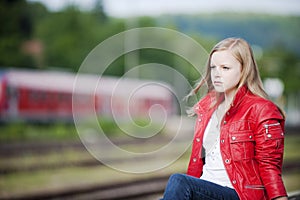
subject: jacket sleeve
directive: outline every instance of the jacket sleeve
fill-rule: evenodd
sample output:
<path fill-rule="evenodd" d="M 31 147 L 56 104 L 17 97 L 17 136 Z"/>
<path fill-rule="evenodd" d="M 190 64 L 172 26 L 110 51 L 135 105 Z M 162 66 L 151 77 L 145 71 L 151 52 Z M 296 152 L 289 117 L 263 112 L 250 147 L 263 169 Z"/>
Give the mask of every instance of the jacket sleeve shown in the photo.
<path fill-rule="evenodd" d="M 287 195 L 282 179 L 281 175 L 282 171 L 283 155 L 284 147 L 284 120 L 281 114 L 278 109 L 273 103 L 269 102 L 262 107 L 259 111 L 257 119 L 258 119 L 257 124 L 255 139 L 256 144 L 255 151 L 255 157 L 258 162 L 260 176 L 267 192 L 269 198 L 273 199 L 280 196 L 287 196 Z"/>

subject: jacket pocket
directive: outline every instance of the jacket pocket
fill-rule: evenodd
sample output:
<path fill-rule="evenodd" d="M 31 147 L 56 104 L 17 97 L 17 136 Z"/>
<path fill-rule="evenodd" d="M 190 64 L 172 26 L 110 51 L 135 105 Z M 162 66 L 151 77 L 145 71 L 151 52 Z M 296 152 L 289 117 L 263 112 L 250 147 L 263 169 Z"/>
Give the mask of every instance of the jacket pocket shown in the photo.
<path fill-rule="evenodd" d="M 232 158 L 235 161 L 248 159 L 252 159 L 254 156 L 254 139 L 253 132 L 250 130 L 246 130 L 248 131 L 244 131 L 232 132 L 230 135 L 230 139 L 229 137 L 230 143 L 230 147 Z"/>
<path fill-rule="evenodd" d="M 279 122 L 277 123 L 267 123 L 263 125 L 265 129 L 265 139 L 267 140 L 271 140 L 280 139 L 284 138 L 284 134 L 281 127 L 280 123 Z"/>
<path fill-rule="evenodd" d="M 264 136 L 266 141 L 270 144 L 271 144 L 275 145 L 275 149 L 278 150 L 283 151 L 283 147 L 284 133 L 282 129 L 281 125 L 278 121 L 277 123 L 267 123 L 263 125 L 265 129 L 265 131 Z"/>

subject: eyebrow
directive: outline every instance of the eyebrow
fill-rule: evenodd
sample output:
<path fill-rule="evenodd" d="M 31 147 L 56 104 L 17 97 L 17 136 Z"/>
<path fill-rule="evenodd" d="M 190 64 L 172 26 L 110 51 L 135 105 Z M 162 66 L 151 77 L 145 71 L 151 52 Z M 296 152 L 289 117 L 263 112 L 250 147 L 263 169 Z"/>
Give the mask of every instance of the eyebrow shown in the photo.
<path fill-rule="evenodd" d="M 218 65 L 222 67 L 223 66 L 229 66 L 231 65 L 227 63 L 223 63 L 220 65 Z M 211 62 L 210 65 L 211 66 L 215 66 L 217 65 Z"/>

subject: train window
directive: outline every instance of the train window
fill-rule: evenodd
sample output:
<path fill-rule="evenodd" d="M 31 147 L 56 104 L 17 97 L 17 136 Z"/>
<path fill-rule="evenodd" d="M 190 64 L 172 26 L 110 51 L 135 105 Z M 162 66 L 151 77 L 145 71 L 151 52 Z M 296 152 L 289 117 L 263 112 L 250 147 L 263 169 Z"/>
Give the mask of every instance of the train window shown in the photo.
<path fill-rule="evenodd" d="M 29 100 L 32 101 L 37 102 L 41 101 L 45 101 L 47 98 L 47 94 L 45 92 L 39 91 L 29 91 Z"/>
<path fill-rule="evenodd" d="M 65 99 L 65 95 L 61 93 L 59 93 L 58 95 L 57 93 L 57 98 L 59 102 L 66 100 Z"/>
<path fill-rule="evenodd" d="M 70 103 L 72 100 L 72 95 L 67 93 L 59 93 L 58 95 L 57 93 L 57 98 L 60 103 Z"/>
<path fill-rule="evenodd" d="M 29 94 L 29 100 L 31 101 L 35 101 L 33 102 L 37 101 L 38 97 L 37 98 L 37 93 L 34 91 L 30 91 Z"/>

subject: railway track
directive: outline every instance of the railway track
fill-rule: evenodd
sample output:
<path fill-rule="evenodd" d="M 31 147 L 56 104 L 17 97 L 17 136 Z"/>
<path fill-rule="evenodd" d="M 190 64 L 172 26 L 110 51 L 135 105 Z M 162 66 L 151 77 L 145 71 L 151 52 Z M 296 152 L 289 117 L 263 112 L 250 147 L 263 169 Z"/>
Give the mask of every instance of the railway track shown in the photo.
<path fill-rule="evenodd" d="M 7 157 L 20 156 L 20 155 L 28 153 L 33 154 L 45 154 L 51 152 L 57 152 L 68 149 L 77 150 L 81 150 L 79 151 L 85 150 L 85 146 L 83 145 L 81 141 L 77 141 L 57 142 L 47 142 L 43 141 L 45 142 L 21 142 L 5 143 L 1 143 L 0 146 L 0 157 Z M 117 145 L 137 144 L 140 142 L 136 140 L 113 140 L 113 142 Z"/>
<path fill-rule="evenodd" d="M 61 151 L 66 149 L 79 150 L 85 150 L 85 148 L 81 141 L 77 140 L 78 141 L 56 142 L 28 142 L 16 142 L 10 143 L 0 142 L 0 157 L 8 157 L 19 156 L 22 154 L 30 153 L 31 154 L 44 154 L 50 152 L 54 152 Z M 111 142 L 117 145 L 117 146 L 122 145 L 138 144 L 149 143 L 158 143 L 156 142 L 165 143 L 170 142 L 171 139 L 166 137 L 154 137 L 150 139 L 140 139 L 136 138 L 124 139 L 111 139 Z M 288 126 L 286 129 L 288 135 L 298 135 L 300 127 L 292 127 Z"/>
<path fill-rule="evenodd" d="M 71 166 L 74 167 L 90 167 L 104 165 L 101 162 L 93 158 L 89 158 L 91 159 L 77 161 L 69 162 L 65 162 L 63 161 L 59 163 L 48 164 L 44 164 L 42 163 L 37 165 L 21 166 L 0 166 L 0 175 L 11 174 L 11 173 L 22 172 L 32 172 L 40 170 L 51 170 L 58 169 Z M 290 162 L 283 165 L 283 172 L 287 172 L 293 170 L 299 170 L 300 168 L 300 164 L 299 160 L 294 162 Z M 110 163 L 127 162 L 135 161 L 135 163 L 139 159 L 135 158 L 130 159 L 126 158 L 127 159 L 118 159 L 110 161 Z M 143 158 L 139 158 L 140 161 L 143 161 Z"/>
<path fill-rule="evenodd" d="M 53 200 L 68 199 L 82 200 L 89 199 L 110 200 L 123 199 L 130 200 L 145 199 L 143 200 L 152 199 L 159 199 L 162 195 L 164 188 L 169 176 L 161 176 L 136 180 L 129 180 L 118 183 L 102 184 L 92 184 L 51 190 L 44 190 L 21 194 L 23 195 L 10 194 L 10 196 L 0 197 L 0 200 L 4 199 L 11 200 L 19 200 L 49 199 Z M 15 156 L 26 155 L 27 153 L 32 154 L 44 154 L 52 152 L 59 152 L 68 149 L 79 151 L 87 151 L 80 141 L 76 142 L 46 143 L 19 143 L 3 145 L 0 145 L 0 158 Z M 96 160 L 91 157 L 90 159 L 73 162 L 64 162 L 52 165 L 33 165 L 27 168 L 23 166 L 14 168 L 0 168 L 0 176 L 6 174 L 18 172 L 42 170 L 45 169 L 57 169 L 70 166 L 89 167 L 91 166 L 102 165 L 102 163 Z M 300 170 L 300 161 L 295 161 L 297 162 L 284 163 L 283 171 L 287 172 L 293 170 Z M 142 145 L 141 141 L 135 140 L 128 141 L 124 140 L 119 140 L 114 143 L 121 145 L 131 144 Z M 300 191 L 298 191 L 290 194 L 289 200 L 300 200 Z M 119 158 L 116 162 L 120 162 Z"/>
<path fill-rule="evenodd" d="M 43 154 L 51 152 L 57 152 L 68 149 L 76 150 L 80 150 L 81 151 L 86 149 L 82 142 L 78 140 L 74 141 L 69 141 L 61 142 L 57 141 L 49 142 L 45 141 L 41 142 L 20 142 L 4 143 L 0 143 L 0 158 L 3 157 L 9 157 L 20 156 L 20 155 L 28 153 L 33 154 Z M 165 143 L 170 142 L 171 139 L 166 137 L 153 137 L 155 138 L 145 139 L 134 138 L 126 139 L 111 139 L 112 143 L 118 146 L 127 145 L 142 145 L 145 143 L 158 143 L 156 142 Z"/>
<path fill-rule="evenodd" d="M 5 143 L 1 143 L 0 146 L 0 157 L 15 157 L 23 155 L 28 153 L 33 154 L 44 154 L 50 152 L 56 152 L 61 151 L 67 149 L 82 150 L 86 149 L 80 141 L 69 141 L 67 142 L 21 142 Z"/>
<path fill-rule="evenodd" d="M 22 174 L 30 174 L 33 172 L 40 170 L 45 170 L 49 172 L 49 170 L 72 167 L 87 167 L 85 172 L 89 173 L 88 171 L 89 167 L 104 165 L 89 154 L 81 142 L 62 142 L 58 143 L 48 142 L 42 143 L 22 143 L 6 144 L 0 145 L 0 168 L 0 176 L 6 177 L 20 172 Z M 68 199 L 108 199 L 129 199 L 156 199 L 161 195 L 168 177 L 169 176 L 160 177 L 146 178 L 142 175 L 139 179 L 133 179 L 123 180 L 119 183 L 113 180 L 114 183 L 106 184 L 106 182 L 99 181 L 96 183 L 81 184 L 74 186 L 64 185 L 60 189 L 50 187 L 46 188 L 37 188 L 32 190 L 26 191 L 3 193 L 0 195 L 0 199 L 5 199 L 9 200 L 18 199 Z M 60 156 L 65 151 L 70 152 L 76 151 L 75 156 L 80 157 L 75 160 L 66 160 L 60 159 L 54 162 L 48 162 L 47 159 L 48 154 Z M 120 145 L 138 145 L 145 146 L 144 141 L 138 140 L 132 140 L 128 141 L 124 140 L 117 140 L 113 143 Z M 25 165 L 17 164 L 10 165 L 7 161 L 12 160 L 18 160 L 23 157 L 27 158 L 27 156 L 39 162 L 26 163 Z M 110 162 L 116 162 L 133 163 L 146 161 L 142 157 L 138 158 L 116 158 Z M 43 158 L 40 162 L 38 158 Z"/>
<path fill-rule="evenodd" d="M 158 176 L 160 177 L 155 177 L 144 179 L 124 182 L 104 185 L 93 185 L 81 187 L 76 187 L 65 189 L 50 191 L 42 191 L 33 193 L 23 194 L 20 196 L 16 196 L 18 195 L 2 198 L 0 198 L 2 200 L 36 200 L 40 199 L 49 200 L 58 200 L 62 199 L 67 200 L 84 200 L 88 199 L 99 200 L 120 200 L 151 199 L 158 199 L 162 194 L 169 176 Z"/>
<path fill-rule="evenodd" d="M 83 144 L 79 141 L 71 142 L 62 142 L 56 143 L 52 142 L 36 143 L 25 143 L 3 144 L 0 145 L 0 164 L 2 160 L 4 162 L 6 158 L 18 157 L 19 156 L 33 155 L 37 156 L 41 155 L 44 156 L 48 153 L 55 153 L 59 154 L 66 150 L 70 150 L 80 152 L 85 152 L 86 150 Z M 85 158 L 77 160 L 59 160 L 59 162 L 50 163 L 44 162 L 40 162 L 27 165 L 10 165 L 6 163 L 3 163 L 0 166 L 0 175 L 9 174 L 19 172 L 32 172 L 40 170 L 50 170 L 73 166 L 74 167 L 90 167 L 104 165 L 100 161 L 88 154 Z M 295 161 L 284 162 L 283 168 L 283 172 L 287 172 L 293 170 L 300 170 L 300 161 L 294 160 Z M 136 140 L 127 141 L 125 140 L 116 140 L 115 143 L 119 145 L 128 145 L 132 144 L 137 145 L 143 145 L 143 142 Z M 115 158 L 115 160 L 111 160 L 110 163 L 119 162 L 143 161 L 143 158 Z"/>
<path fill-rule="evenodd" d="M 3 198 L 0 197 L 0 200 L 41 200 L 39 199 L 48 200 L 85 200 L 89 199 L 98 200 L 141 200 L 139 199 L 148 200 L 152 200 L 159 199 L 162 197 L 164 189 L 170 175 L 164 176 L 155 177 L 144 179 L 111 184 L 103 185 L 93 185 L 81 187 L 76 187 L 65 189 L 49 191 L 42 191 L 33 193 L 23 194 L 20 196 L 11 196 Z M 291 200 L 300 200 L 300 191 L 297 191 L 290 193 L 288 199 Z"/>
<path fill-rule="evenodd" d="M 20 172 L 32 172 L 40 170 L 51 170 L 69 167 L 89 167 L 100 166 L 104 164 L 95 158 L 91 155 L 80 141 L 74 142 L 63 142 L 55 143 L 51 142 L 35 143 L 24 143 L 4 144 L 0 145 L 0 175 L 5 175 Z M 109 163 L 121 163 L 140 162 L 147 161 L 144 159 L 149 159 L 149 156 L 146 158 L 140 156 L 138 157 L 127 157 L 125 158 L 121 157 L 115 156 L 109 159 Z M 142 140 L 117 140 L 113 142 L 120 146 L 132 145 L 138 148 L 142 148 L 145 146 L 145 142 Z M 25 159 L 28 155 L 30 158 L 31 162 L 24 162 L 23 156 Z M 73 158 L 65 159 L 72 150 Z M 148 144 L 158 143 L 158 141 L 153 139 Z M 48 161 L 47 157 L 53 160 L 53 155 L 55 155 L 54 161 Z M 163 156 L 167 156 L 166 157 L 170 156 L 174 157 L 172 152 L 169 154 Z M 165 141 L 167 139 L 160 139 L 160 143 Z M 150 157 L 150 159 L 158 159 L 155 157 Z M 68 155 L 63 155 L 66 151 Z M 21 163 L 15 161 L 19 161 L 21 158 Z M 105 146 L 100 148 L 105 149 Z M 12 160 L 15 162 L 8 162 Z"/>

